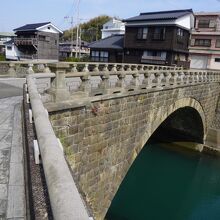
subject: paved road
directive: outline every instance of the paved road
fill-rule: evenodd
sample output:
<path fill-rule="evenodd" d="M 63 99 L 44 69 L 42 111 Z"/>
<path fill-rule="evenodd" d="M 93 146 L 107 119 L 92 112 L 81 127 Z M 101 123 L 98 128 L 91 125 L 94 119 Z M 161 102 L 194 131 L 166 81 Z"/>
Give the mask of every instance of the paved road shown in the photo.
<path fill-rule="evenodd" d="M 21 96 L 22 94 L 22 88 L 25 81 L 24 79 L 13 79 L 9 78 L 11 79 L 0 79 L 0 99 L 3 98 L 18 96 Z"/>
<path fill-rule="evenodd" d="M 22 95 L 21 97 L 22 91 L 21 86 L 18 81 L 9 79 L 11 80 L 5 81 L 0 80 L 0 219 L 13 219 L 20 220 L 24 219 L 25 213 L 24 173 L 23 168 L 23 153 L 22 130 L 21 109 Z"/>

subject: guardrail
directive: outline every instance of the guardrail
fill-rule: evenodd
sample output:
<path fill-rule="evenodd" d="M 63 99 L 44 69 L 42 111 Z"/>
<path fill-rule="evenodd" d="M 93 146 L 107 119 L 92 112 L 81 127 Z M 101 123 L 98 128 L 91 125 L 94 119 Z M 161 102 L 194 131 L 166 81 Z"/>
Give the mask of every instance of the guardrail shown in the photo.
<path fill-rule="evenodd" d="M 51 73 L 47 74 L 32 74 L 27 76 L 27 85 L 33 116 L 34 123 L 36 130 L 37 138 L 39 145 L 41 156 L 42 161 L 47 184 L 52 211 L 54 219 L 61 220 L 88 220 L 89 216 L 78 191 L 75 184 L 61 149 L 58 141 L 55 135 L 47 114 L 44 107 L 36 86 L 35 82 L 35 78 L 45 78 L 55 77 L 55 74 Z"/>

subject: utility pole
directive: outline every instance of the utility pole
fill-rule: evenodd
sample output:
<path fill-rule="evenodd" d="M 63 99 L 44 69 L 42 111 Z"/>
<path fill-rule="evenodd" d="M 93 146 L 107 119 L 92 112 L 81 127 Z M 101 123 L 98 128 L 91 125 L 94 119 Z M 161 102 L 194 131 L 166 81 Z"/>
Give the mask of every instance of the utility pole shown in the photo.
<path fill-rule="evenodd" d="M 77 26 L 76 41 L 76 50 L 75 57 L 78 58 L 78 51 L 79 47 L 78 49 L 79 45 L 79 12 L 80 0 L 78 0 L 77 9 Z"/>
<path fill-rule="evenodd" d="M 69 17 L 70 16 L 65 16 L 64 19 L 69 19 L 70 18 L 71 19 L 70 24 L 71 24 L 70 28 L 71 32 L 71 46 L 70 57 L 74 56 L 73 55 L 73 51 L 72 53 L 73 47 L 73 16 Z"/>

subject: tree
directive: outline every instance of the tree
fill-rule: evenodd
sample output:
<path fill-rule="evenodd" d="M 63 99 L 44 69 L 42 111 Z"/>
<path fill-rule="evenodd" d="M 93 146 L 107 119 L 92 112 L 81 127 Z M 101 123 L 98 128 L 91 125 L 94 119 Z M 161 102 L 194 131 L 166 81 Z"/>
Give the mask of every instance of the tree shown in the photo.
<path fill-rule="evenodd" d="M 103 24 L 110 20 L 112 18 L 106 15 L 101 15 L 103 16 L 100 16 L 93 18 L 87 22 L 80 24 L 81 34 L 81 39 L 85 41 L 90 42 L 101 39 L 101 31 Z M 73 39 L 76 39 L 76 27 L 72 28 L 74 29 L 71 29 L 64 31 L 64 33 L 61 39 L 61 40 L 66 41 L 71 41 L 71 35 L 73 32 Z"/>

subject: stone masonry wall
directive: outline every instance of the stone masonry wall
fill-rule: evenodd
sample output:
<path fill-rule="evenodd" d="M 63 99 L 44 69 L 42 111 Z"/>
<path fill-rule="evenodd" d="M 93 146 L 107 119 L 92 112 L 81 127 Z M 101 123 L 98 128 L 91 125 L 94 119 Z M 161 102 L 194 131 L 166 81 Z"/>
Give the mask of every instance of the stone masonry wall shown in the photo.
<path fill-rule="evenodd" d="M 208 128 L 211 124 L 215 115 L 215 111 L 219 94 L 219 83 L 213 83 L 211 84 L 206 84 L 161 91 L 100 101 L 93 103 L 89 106 L 64 110 L 50 113 L 50 119 L 56 134 L 61 140 L 65 149 L 65 154 L 73 172 L 74 177 L 88 205 L 92 211 L 95 219 L 104 219 L 106 213 L 116 192 L 127 172 L 129 168 L 144 145 L 154 131 L 167 116 L 179 108 L 186 106 L 190 106 L 196 109 L 202 117 L 205 128 Z"/>

